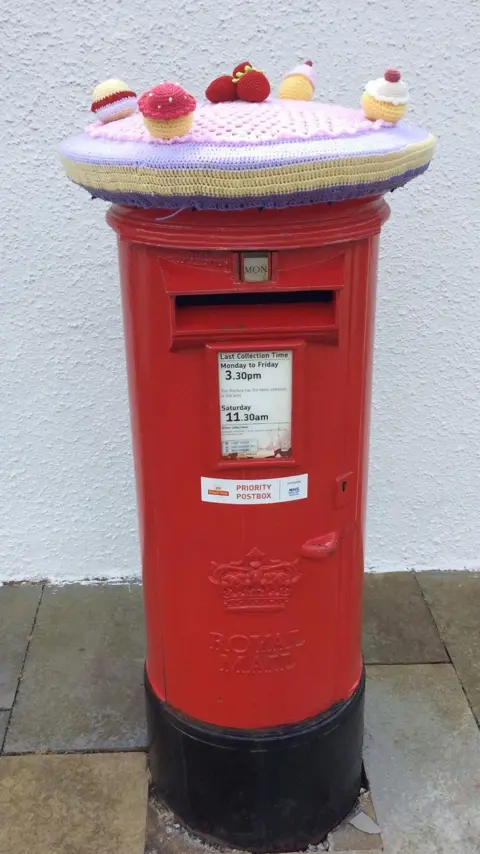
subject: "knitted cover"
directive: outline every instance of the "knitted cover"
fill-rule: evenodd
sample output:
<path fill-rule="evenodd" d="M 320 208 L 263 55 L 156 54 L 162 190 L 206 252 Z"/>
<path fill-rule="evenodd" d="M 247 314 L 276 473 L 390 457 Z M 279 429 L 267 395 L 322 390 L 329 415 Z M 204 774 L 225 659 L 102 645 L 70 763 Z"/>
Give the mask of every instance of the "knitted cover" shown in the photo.
<path fill-rule="evenodd" d="M 198 105 L 192 130 L 183 137 L 168 140 L 151 138 L 139 113 L 106 125 L 96 121 L 83 133 L 66 140 L 61 147 L 61 158 L 68 176 L 96 197 L 131 206 L 165 208 L 236 209 L 250 207 L 282 207 L 293 204 L 324 202 L 384 193 L 399 187 L 427 169 L 433 153 L 435 141 L 433 136 L 402 121 L 395 125 L 367 120 L 362 111 L 314 102 L 269 99 L 259 104 L 240 102 Z"/>

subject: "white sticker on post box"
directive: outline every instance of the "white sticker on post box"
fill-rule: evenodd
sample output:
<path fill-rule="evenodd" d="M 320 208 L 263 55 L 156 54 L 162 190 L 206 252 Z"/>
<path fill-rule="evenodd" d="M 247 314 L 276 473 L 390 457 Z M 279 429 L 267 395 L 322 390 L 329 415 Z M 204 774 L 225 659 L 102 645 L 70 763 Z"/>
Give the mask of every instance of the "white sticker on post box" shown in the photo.
<path fill-rule="evenodd" d="M 201 498 L 204 502 L 250 506 L 294 501 L 307 498 L 308 492 L 308 474 L 277 478 L 266 478 L 259 480 L 241 480 L 201 477 Z"/>
<path fill-rule="evenodd" d="M 273 459 L 288 458 L 292 456 L 291 441 L 292 405 L 292 351 L 226 352 L 218 355 L 221 435 L 221 453 L 225 459 Z"/>

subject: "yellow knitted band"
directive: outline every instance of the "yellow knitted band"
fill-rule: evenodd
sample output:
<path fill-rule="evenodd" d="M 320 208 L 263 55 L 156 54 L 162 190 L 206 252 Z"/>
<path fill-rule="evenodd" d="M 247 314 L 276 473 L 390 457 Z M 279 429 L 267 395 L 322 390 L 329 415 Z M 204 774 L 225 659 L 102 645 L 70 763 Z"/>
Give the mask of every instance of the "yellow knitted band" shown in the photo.
<path fill-rule="evenodd" d="M 401 104 L 395 105 L 391 103 L 377 100 L 367 93 L 364 93 L 361 100 L 362 106 L 366 117 L 371 120 L 381 120 L 394 123 L 402 119 L 406 111 L 406 104 Z"/>
<path fill-rule="evenodd" d="M 431 159 L 435 145 L 435 138 L 430 134 L 425 140 L 406 146 L 403 150 L 383 155 L 358 156 L 347 158 L 328 159 L 279 167 L 239 171 L 208 169 L 177 169 L 163 170 L 145 167 L 125 166 L 110 166 L 76 162 L 62 158 L 63 165 L 68 176 L 75 182 L 92 189 L 97 188 L 112 192 L 139 193 L 163 196 L 205 196 L 219 198 L 232 198 L 246 196 L 271 196 L 319 189 L 341 185 L 371 184 L 391 178 L 427 164 Z"/>

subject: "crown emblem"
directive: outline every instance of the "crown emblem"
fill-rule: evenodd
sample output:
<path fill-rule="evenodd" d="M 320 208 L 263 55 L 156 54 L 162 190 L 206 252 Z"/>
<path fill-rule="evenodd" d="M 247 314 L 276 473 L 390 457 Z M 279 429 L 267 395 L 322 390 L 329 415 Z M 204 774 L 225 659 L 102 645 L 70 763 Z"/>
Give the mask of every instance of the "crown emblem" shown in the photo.
<path fill-rule="evenodd" d="M 257 612 L 275 611 L 284 609 L 288 603 L 293 587 L 301 577 L 298 567 L 299 559 L 292 562 L 269 558 L 257 548 L 253 548 L 242 560 L 225 563 L 212 562 L 213 572 L 208 578 L 213 584 L 218 586 L 225 608 L 230 611 Z"/>

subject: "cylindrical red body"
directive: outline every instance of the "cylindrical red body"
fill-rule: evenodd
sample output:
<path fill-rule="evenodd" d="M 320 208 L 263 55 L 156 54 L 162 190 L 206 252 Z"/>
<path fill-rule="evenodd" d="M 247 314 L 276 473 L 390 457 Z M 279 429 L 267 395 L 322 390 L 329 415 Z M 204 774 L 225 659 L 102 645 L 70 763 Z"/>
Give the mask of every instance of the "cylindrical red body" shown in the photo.
<path fill-rule="evenodd" d="M 147 634 L 147 677 L 154 694 L 176 712 L 207 725 L 246 731 L 297 724 L 319 715 L 351 697 L 362 675 L 361 616 L 365 508 L 375 287 L 379 231 L 389 212 L 382 198 L 275 211 L 187 212 L 162 220 L 166 213 L 113 207 L 107 220 L 118 232 L 129 384 L 139 508 Z M 249 424 L 232 427 L 230 416 L 264 418 L 260 404 L 288 408 L 291 394 L 291 416 L 282 447 L 256 451 L 263 438 Z M 250 260 L 254 267 L 267 263 L 266 281 L 248 282 Z M 232 394 L 228 385 L 229 361 L 240 376 Z M 246 409 L 255 385 L 260 408 Z M 240 409 L 221 410 L 226 401 L 240 401 Z M 288 369 L 273 367 L 287 359 Z"/>

